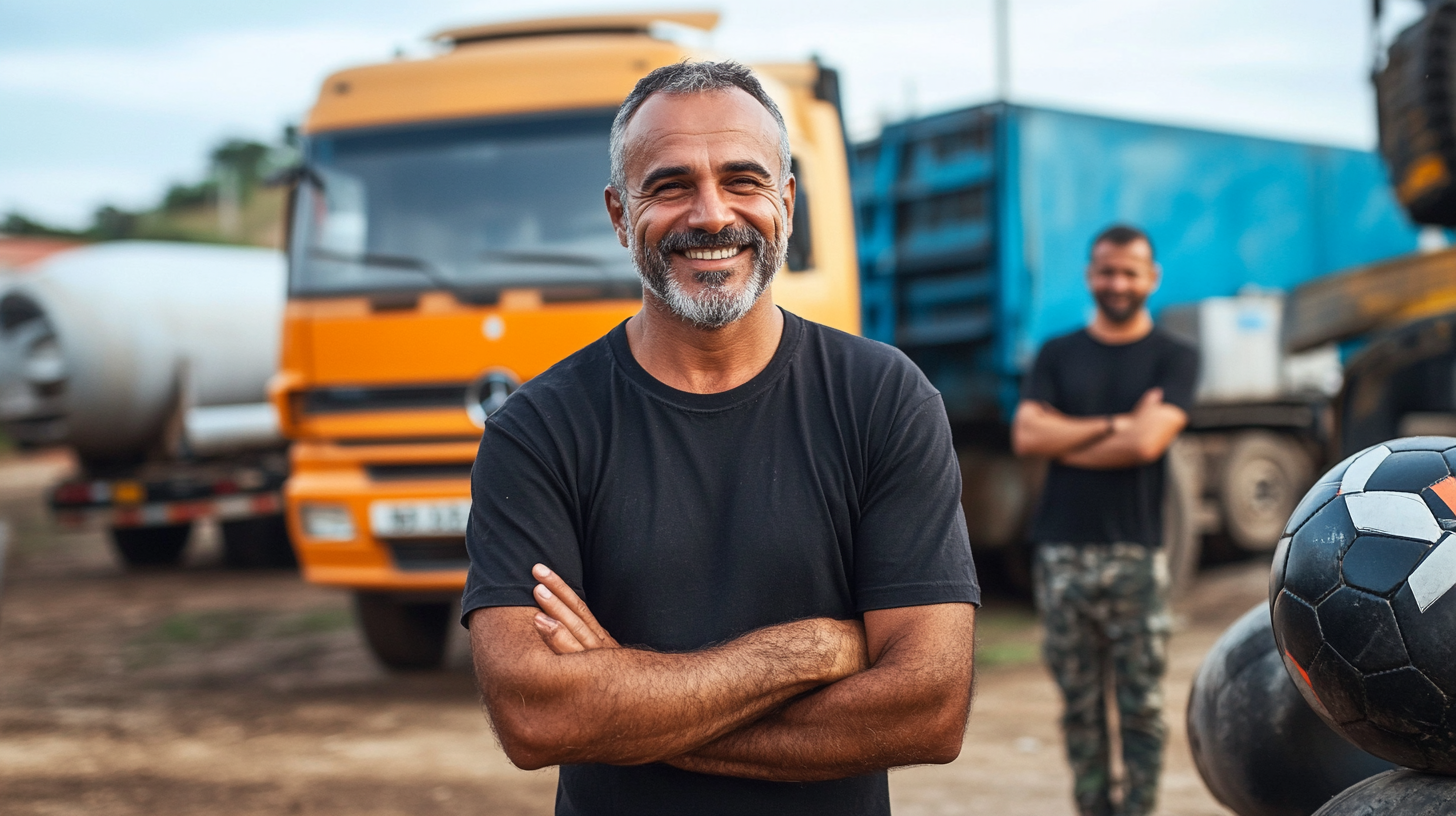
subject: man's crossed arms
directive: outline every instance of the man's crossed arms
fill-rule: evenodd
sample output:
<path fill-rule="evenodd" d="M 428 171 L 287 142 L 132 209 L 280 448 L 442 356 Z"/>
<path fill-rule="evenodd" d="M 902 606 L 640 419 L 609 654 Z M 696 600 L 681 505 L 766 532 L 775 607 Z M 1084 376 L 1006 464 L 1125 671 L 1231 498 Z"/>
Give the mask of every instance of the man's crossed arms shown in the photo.
<path fill-rule="evenodd" d="M 822 618 L 799 620 L 758 629 L 723 644 L 687 653 L 662 653 L 618 644 L 564 580 L 540 563 L 533 568 L 535 607 L 493 607 L 474 610 L 469 621 L 475 666 L 493 726 L 511 762 L 526 770 L 564 763 L 641 764 L 659 762 L 700 773 L 778 781 L 810 781 L 842 778 L 902 765 L 949 762 L 959 755 L 971 701 L 975 606 L 953 603 L 865 611 L 863 623 Z"/>

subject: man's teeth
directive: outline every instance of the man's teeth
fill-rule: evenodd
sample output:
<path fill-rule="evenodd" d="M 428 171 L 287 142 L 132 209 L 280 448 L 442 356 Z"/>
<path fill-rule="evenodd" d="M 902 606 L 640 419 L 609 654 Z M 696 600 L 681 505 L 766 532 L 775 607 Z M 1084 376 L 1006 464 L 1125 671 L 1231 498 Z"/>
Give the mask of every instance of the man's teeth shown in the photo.
<path fill-rule="evenodd" d="M 742 249 L 742 247 L 723 247 L 719 248 L 699 249 L 692 249 L 684 250 L 684 254 L 690 259 L 703 260 L 716 260 L 730 258 L 738 254 Z"/>

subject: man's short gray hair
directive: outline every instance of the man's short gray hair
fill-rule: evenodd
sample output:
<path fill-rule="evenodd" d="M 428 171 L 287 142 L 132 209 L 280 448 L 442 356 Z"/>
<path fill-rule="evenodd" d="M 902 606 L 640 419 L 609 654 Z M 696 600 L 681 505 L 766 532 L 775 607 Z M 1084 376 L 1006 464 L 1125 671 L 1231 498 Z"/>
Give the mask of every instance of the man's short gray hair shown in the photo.
<path fill-rule="evenodd" d="M 656 69 L 641 79 L 620 107 L 612 126 L 610 136 L 611 184 L 621 197 L 626 194 L 624 133 L 631 119 L 647 98 L 656 93 L 677 94 L 703 93 L 738 88 L 746 92 L 766 108 L 777 124 L 780 138 L 780 183 L 786 183 L 791 165 L 791 153 L 786 123 L 779 108 L 764 90 L 758 79 L 749 68 L 735 61 L 709 62 L 684 61 Z"/>

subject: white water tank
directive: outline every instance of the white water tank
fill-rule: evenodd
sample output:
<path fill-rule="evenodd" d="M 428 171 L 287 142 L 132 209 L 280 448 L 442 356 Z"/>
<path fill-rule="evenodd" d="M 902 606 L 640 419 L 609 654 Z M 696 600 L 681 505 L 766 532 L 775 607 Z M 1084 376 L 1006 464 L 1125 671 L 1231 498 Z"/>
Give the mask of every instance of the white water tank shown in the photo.
<path fill-rule="evenodd" d="M 171 428 L 206 427 L 204 454 L 226 450 L 231 436 L 218 420 L 241 416 L 238 439 L 243 447 L 277 443 L 277 435 L 259 431 L 259 411 L 266 411 L 266 382 L 276 370 L 286 283 L 284 257 L 275 250 L 126 240 L 77 248 L 50 257 L 33 272 L 15 277 L 0 292 L 0 421 L 13 438 L 23 442 L 70 444 L 86 460 L 132 459 L 159 448 Z M 235 405 L 235 409 L 191 418 L 188 410 Z"/>
<path fill-rule="evenodd" d="M 1200 375 L 1195 398 L 1201 403 L 1253 402 L 1291 397 L 1332 396 L 1340 387 L 1342 376 L 1338 350 L 1331 344 L 1293 355 L 1284 354 L 1281 342 L 1284 297 L 1277 293 L 1244 293 L 1231 297 L 1209 297 L 1198 302 L 1165 308 L 1158 318 L 1161 326 L 1198 347 L 1200 355 Z"/>

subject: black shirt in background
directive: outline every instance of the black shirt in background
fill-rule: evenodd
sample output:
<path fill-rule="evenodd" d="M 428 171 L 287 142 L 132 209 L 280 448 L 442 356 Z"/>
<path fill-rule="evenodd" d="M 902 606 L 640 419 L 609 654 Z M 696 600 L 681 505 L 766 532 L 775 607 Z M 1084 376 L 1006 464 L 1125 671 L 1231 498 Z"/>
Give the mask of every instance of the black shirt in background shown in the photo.
<path fill-rule="evenodd" d="M 1043 402 L 1065 414 L 1076 417 L 1129 413 L 1145 392 L 1154 387 L 1163 388 L 1163 401 L 1188 411 L 1192 404 L 1198 371 L 1198 354 L 1194 348 L 1155 327 L 1149 335 L 1130 344 L 1110 345 L 1097 341 L 1084 329 L 1046 341 L 1023 388 L 1023 399 Z M 1162 504 L 1166 456 L 1150 464 L 1125 469 L 1089 470 L 1051 462 L 1041 501 L 1032 526 L 1032 539 L 1039 542 L 1080 544 L 1097 543 L 1136 543 L 1151 547 L 1162 546 Z"/>
<path fill-rule="evenodd" d="M 522 386 L 487 423 L 472 477 L 473 506 L 466 539 L 471 561 L 461 616 L 485 606 L 533 606 L 531 566 L 544 562 L 580 593 L 607 630 L 621 643 L 665 651 L 696 650 L 769 625 L 810 617 L 859 618 L 870 609 L 980 600 L 960 502 L 960 477 L 942 400 L 918 369 L 898 350 L 786 314 L 782 339 L 769 365 L 749 382 L 723 393 L 695 394 L 676 390 L 651 377 L 632 357 L 623 325 Z M 888 814 L 888 792 L 885 772 L 826 782 L 784 783 L 697 774 L 654 763 L 646 766 L 568 765 L 561 768 L 557 814 Z"/>

